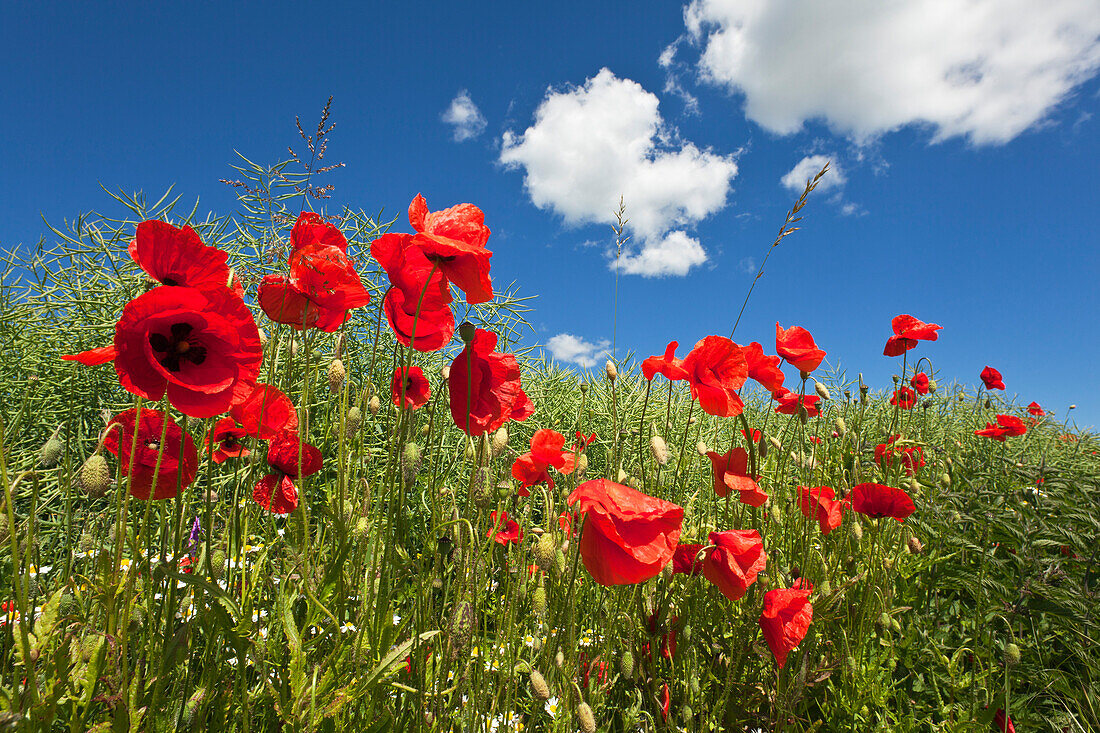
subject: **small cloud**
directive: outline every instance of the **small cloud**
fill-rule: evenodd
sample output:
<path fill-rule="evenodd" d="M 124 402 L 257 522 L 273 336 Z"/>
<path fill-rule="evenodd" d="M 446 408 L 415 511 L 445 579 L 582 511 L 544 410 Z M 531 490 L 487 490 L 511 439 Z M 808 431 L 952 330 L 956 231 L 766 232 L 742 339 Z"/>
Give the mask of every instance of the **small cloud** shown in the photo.
<path fill-rule="evenodd" d="M 568 333 L 561 333 L 552 337 L 546 342 L 546 346 L 554 359 L 560 362 L 573 363 L 583 367 L 593 367 L 602 359 L 606 359 L 610 352 L 610 340 L 602 339 L 595 343 L 590 343 L 579 337 Z"/>
<path fill-rule="evenodd" d="M 835 163 L 836 155 L 818 155 L 805 156 L 786 174 L 781 179 L 781 184 L 790 191 L 800 194 L 804 189 L 808 180 L 813 178 L 824 167 L 827 162 L 832 161 L 829 170 L 818 183 L 816 190 L 822 191 L 835 188 L 841 188 L 846 183 L 846 179 L 839 166 Z"/>
<path fill-rule="evenodd" d="M 683 231 L 672 231 L 659 240 L 651 239 L 646 241 L 644 246 L 638 253 L 621 256 L 617 263 L 612 262 L 612 269 L 616 266 L 625 274 L 636 274 L 646 277 L 685 276 L 693 267 L 707 262 L 707 256 L 698 239 L 690 237 Z"/>
<path fill-rule="evenodd" d="M 757 265 L 755 259 L 752 257 L 746 257 L 741 259 L 738 266 L 741 271 L 748 274 L 754 274 L 757 270 Z"/>
<path fill-rule="evenodd" d="M 1092 119 L 1093 115 L 1091 112 L 1081 111 L 1074 123 L 1072 125 L 1072 131 L 1076 133 L 1085 124 Z"/>
<path fill-rule="evenodd" d="M 467 90 L 460 90 L 442 116 L 442 121 L 453 126 L 453 138 L 456 143 L 476 138 L 485 130 L 487 123 L 485 118 L 470 97 Z"/>
<path fill-rule="evenodd" d="M 863 207 L 856 203 L 852 202 L 845 202 L 840 205 L 840 213 L 844 216 L 864 216 L 868 213 Z"/>
<path fill-rule="evenodd" d="M 658 59 L 658 63 L 661 68 L 669 68 L 674 61 L 680 43 L 683 37 L 681 37 L 663 49 Z"/>

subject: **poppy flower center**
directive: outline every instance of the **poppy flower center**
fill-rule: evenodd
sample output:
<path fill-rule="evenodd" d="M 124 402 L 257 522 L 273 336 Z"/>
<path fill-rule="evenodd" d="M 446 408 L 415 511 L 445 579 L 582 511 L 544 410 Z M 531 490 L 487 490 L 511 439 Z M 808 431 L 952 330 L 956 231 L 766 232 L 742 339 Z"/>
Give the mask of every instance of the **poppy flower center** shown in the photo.
<path fill-rule="evenodd" d="M 236 435 L 227 435 L 222 438 L 222 445 L 223 449 L 230 450 L 234 450 L 238 448 L 239 444 Z"/>
<path fill-rule="evenodd" d="M 167 369 L 172 372 L 179 372 L 182 360 L 186 360 L 196 365 L 201 364 L 206 360 L 207 350 L 192 334 L 193 328 L 189 323 L 176 323 L 171 326 L 168 335 L 157 333 L 150 334 L 149 338 L 150 344 L 157 355 L 158 360 Z"/>
<path fill-rule="evenodd" d="M 159 450 L 159 444 L 157 441 L 149 440 L 145 444 L 148 449 L 155 451 Z"/>
<path fill-rule="evenodd" d="M 163 285 L 170 286 L 178 286 L 179 282 L 176 278 L 172 276 L 164 277 L 161 281 Z"/>

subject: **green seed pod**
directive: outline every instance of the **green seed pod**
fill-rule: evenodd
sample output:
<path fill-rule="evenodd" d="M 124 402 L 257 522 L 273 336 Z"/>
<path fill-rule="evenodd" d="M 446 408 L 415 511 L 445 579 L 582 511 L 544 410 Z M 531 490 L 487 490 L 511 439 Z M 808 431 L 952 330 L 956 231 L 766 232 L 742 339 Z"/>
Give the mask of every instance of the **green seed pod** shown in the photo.
<path fill-rule="evenodd" d="M 541 673 L 537 670 L 532 670 L 530 674 L 530 683 L 533 695 L 537 699 L 541 701 L 545 701 L 551 696 L 547 682 Z"/>
<path fill-rule="evenodd" d="M 401 466 L 403 478 L 407 484 L 413 484 L 420 467 L 421 459 L 421 449 L 416 443 L 410 442 L 403 448 L 401 459 Z"/>
<path fill-rule="evenodd" d="M 629 679 L 633 679 L 634 665 L 634 658 L 631 652 L 628 650 L 623 652 L 620 661 L 620 670 L 622 677 Z"/>
<path fill-rule="evenodd" d="M 555 565 L 558 546 L 555 538 L 552 533 L 547 532 L 540 536 L 534 548 L 534 556 L 537 564 L 543 571 L 548 571 Z"/>
<path fill-rule="evenodd" d="M 64 445 L 55 432 L 54 434 L 43 446 L 40 452 L 40 465 L 45 468 L 53 468 L 59 463 L 64 451 Z"/>
<path fill-rule="evenodd" d="M 1011 642 L 1006 644 L 1004 650 L 1004 661 L 1006 666 L 1011 668 L 1019 664 L 1021 660 L 1021 652 L 1019 646 L 1015 643 Z"/>
<path fill-rule="evenodd" d="M 476 328 L 473 324 L 464 321 L 463 323 L 459 325 L 458 330 L 460 337 L 464 343 L 468 344 L 472 342 L 476 334 Z"/>
<path fill-rule="evenodd" d="M 545 615 L 547 608 L 547 596 L 546 589 L 540 584 L 536 589 L 532 595 L 532 609 L 537 616 L 542 617 Z"/>
<path fill-rule="evenodd" d="M 514 491 L 513 484 L 508 480 L 503 480 L 496 485 L 496 495 L 498 499 L 502 501 L 507 499 L 513 495 Z"/>
<path fill-rule="evenodd" d="M 782 522 L 783 519 L 781 511 L 776 503 L 769 502 L 768 512 L 772 521 L 778 524 Z"/>
<path fill-rule="evenodd" d="M 847 433 L 847 426 L 845 421 L 842 416 L 838 416 L 834 422 L 834 426 L 837 433 L 839 437 L 844 437 Z"/>
<path fill-rule="evenodd" d="M 215 580 L 219 580 L 224 576 L 227 563 L 227 557 L 224 551 L 219 549 L 214 552 L 211 562 L 211 574 Z"/>
<path fill-rule="evenodd" d="M 587 703 L 583 702 L 577 706 L 576 713 L 577 719 L 580 729 L 584 733 L 595 733 L 596 729 L 596 724 L 593 712 L 590 706 Z"/>
<path fill-rule="evenodd" d="M 361 425 L 363 417 L 361 409 L 357 406 L 352 406 L 347 413 L 345 421 L 345 437 L 350 441 L 354 439 Z"/>
<path fill-rule="evenodd" d="M 853 538 L 858 542 L 863 538 L 863 532 L 861 524 L 857 520 L 852 522 L 850 529 L 851 534 Z"/>
<path fill-rule="evenodd" d="M 332 361 L 328 366 L 327 373 L 327 380 L 330 393 L 334 395 L 339 394 L 343 386 L 346 376 L 346 369 L 342 361 L 338 358 Z"/>
<path fill-rule="evenodd" d="M 105 495 L 111 480 L 109 468 L 105 457 L 99 454 L 94 454 L 87 459 L 80 471 L 80 479 L 85 491 L 93 498 L 99 498 Z"/>
<path fill-rule="evenodd" d="M 589 465 L 589 459 L 585 453 L 581 453 L 576 459 L 575 466 L 575 472 L 578 477 L 583 477 Z"/>

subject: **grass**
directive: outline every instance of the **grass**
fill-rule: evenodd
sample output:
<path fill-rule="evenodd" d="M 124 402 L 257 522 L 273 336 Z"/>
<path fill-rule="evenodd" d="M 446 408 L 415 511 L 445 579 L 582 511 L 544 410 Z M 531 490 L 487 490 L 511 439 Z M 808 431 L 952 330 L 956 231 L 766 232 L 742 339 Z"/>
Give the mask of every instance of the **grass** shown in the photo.
<path fill-rule="evenodd" d="M 267 470 L 262 446 L 252 444 L 253 458 L 215 466 L 204 459 L 195 483 L 177 499 L 147 503 L 128 497 L 116 460 L 114 485 L 101 497 L 81 490 L 79 470 L 98 445 L 105 418 L 135 405 L 109 367 L 79 367 L 58 357 L 109 343 L 121 306 L 143 290 L 143 278 L 125 251 L 137 222 L 154 217 L 195 227 L 206 243 L 226 249 L 249 294 L 265 273 L 279 271 L 289 227 L 310 177 L 244 161 L 239 168 L 240 209 L 233 217 L 199 219 L 172 200 L 114 195 L 125 217 L 84 216 L 55 231 L 55 242 L 7 254 L 0 282 L 0 471 L 5 494 L 0 525 L 0 587 L 7 613 L 0 634 L 0 724 L 12 730 L 589 730 L 783 730 L 988 731 L 997 709 L 1007 709 L 1020 730 L 1100 731 L 1100 463 L 1097 438 L 1045 417 L 1003 444 L 973 434 L 997 413 L 1024 414 L 993 395 L 979 395 L 926 368 L 942 385 L 913 409 L 902 412 L 843 373 L 814 375 L 831 393 L 819 418 L 777 415 L 768 396 L 746 391 L 745 422 L 765 436 L 752 445 L 770 502 L 758 510 L 715 497 L 701 444 L 719 452 L 744 443 L 741 420 L 703 415 L 684 388 L 643 380 L 632 357 L 618 361 L 616 378 L 574 374 L 519 351 L 524 386 L 537 412 L 489 441 L 471 442 L 451 421 L 441 372 L 459 348 L 414 357 L 432 382 L 428 406 L 402 415 L 389 400 L 389 375 L 406 357 L 378 315 L 386 278 L 369 256 L 368 244 L 393 223 L 360 211 L 342 211 L 339 221 L 374 302 L 351 317 L 343 334 L 297 333 L 257 317 L 267 336 L 263 377 L 295 400 L 305 436 L 325 455 L 323 471 L 299 482 L 303 505 L 283 519 L 251 501 L 251 487 Z M 604 587 L 592 581 L 558 520 L 570 492 L 584 480 L 604 476 L 685 507 L 682 542 L 702 542 L 716 529 L 755 528 L 763 536 L 768 566 L 743 599 L 732 603 L 701 576 L 664 573 L 641 585 Z M 798 510 L 795 487 L 828 485 L 841 493 L 867 480 L 904 488 L 918 508 L 904 523 L 846 513 L 841 528 L 826 536 Z M 598 436 L 584 454 L 587 467 L 519 499 L 509 469 L 538 428 Z M 813 624 L 780 670 L 757 626 L 766 589 L 789 587 L 797 576 L 814 579 Z M 485 306 L 460 308 L 455 317 L 497 332 L 504 352 L 521 340 L 527 303 L 513 285 Z M 924 463 L 914 474 L 875 462 L 875 447 L 894 434 L 923 449 Z M 503 547 L 489 539 L 491 511 L 506 511 L 523 529 L 524 541 Z M 327 372 L 338 348 L 347 377 L 331 386 Z M 210 421 L 183 422 L 199 444 Z M 667 442 L 668 460 L 648 447 L 653 434 Z"/>

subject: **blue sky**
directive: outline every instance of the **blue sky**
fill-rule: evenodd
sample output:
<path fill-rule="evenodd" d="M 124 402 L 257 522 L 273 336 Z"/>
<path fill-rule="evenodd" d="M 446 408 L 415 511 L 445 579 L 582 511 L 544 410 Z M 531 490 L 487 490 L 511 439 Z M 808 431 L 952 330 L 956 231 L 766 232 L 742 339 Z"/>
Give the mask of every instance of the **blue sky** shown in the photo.
<path fill-rule="evenodd" d="M 0 34 L 4 112 L 0 117 L 0 246 L 10 248 L 48 234 L 41 217 L 57 222 L 87 210 L 113 211 L 100 186 L 158 195 L 168 186 L 217 214 L 234 210 L 234 194 L 220 184 L 239 150 L 255 161 L 274 162 L 297 142 L 293 117 L 312 127 L 327 96 L 334 96 L 329 160 L 348 164 L 327 177 L 337 190 L 329 205 L 402 213 L 418 191 L 433 210 L 469 200 L 487 212 L 495 282 L 538 295 L 531 319 L 538 341 L 552 345 L 563 364 L 602 364 L 601 350 L 612 338 L 613 283 L 608 220 L 623 193 L 633 236 L 619 273 L 618 349 L 649 356 L 675 338 L 686 349 L 708 333 L 728 334 L 755 271 L 797 193 L 788 186 L 824 155 L 840 171 L 812 195 L 801 230 L 774 251 L 735 337 L 773 349 L 774 322 L 809 328 L 831 363 L 884 389 L 896 363 L 880 355 L 894 315 L 906 312 L 944 326 L 940 340 L 913 353 L 931 358 L 943 381 L 975 382 L 986 363 L 998 368 L 1023 405 L 1032 400 L 1086 425 L 1100 424 L 1100 405 L 1091 379 L 1100 355 L 1096 213 L 1100 199 L 1100 12 L 1093 0 L 977 0 L 967 5 L 931 0 L 884 4 L 875 0 L 701 0 L 687 5 L 665 2 L 339 4 L 270 3 L 236 10 L 228 4 L 8 4 Z"/>

